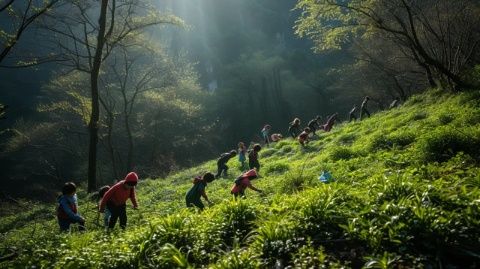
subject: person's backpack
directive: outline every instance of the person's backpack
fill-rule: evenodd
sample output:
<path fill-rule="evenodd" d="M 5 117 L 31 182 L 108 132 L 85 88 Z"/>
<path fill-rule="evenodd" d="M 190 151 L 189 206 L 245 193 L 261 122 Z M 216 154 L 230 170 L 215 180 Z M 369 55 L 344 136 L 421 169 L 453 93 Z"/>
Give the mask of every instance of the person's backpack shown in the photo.
<path fill-rule="evenodd" d="M 240 176 L 236 178 L 234 182 L 236 186 L 242 185 L 241 184 L 241 183 L 243 179 L 243 178 L 244 177 Z"/>

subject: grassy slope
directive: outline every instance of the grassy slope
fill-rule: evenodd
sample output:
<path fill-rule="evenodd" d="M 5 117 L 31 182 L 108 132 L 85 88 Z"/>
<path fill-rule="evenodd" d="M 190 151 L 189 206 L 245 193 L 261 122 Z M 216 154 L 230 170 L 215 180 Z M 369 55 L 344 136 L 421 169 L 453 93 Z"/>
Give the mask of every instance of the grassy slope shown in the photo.
<path fill-rule="evenodd" d="M 266 192 L 261 195 L 247 190 L 247 199 L 238 202 L 232 201 L 229 192 L 234 176 L 240 173 L 237 161 L 231 160 L 230 179 L 217 180 L 208 186 L 207 193 L 215 205 L 200 213 L 184 209 L 184 194 L 191 185 L 191 179 L 203 171 L 215 170 L 215 161 L 182 171 L 165 179 L 147 180 L 140 183 L 137 191 L 141 207 L 138 211 L 129 211 L 129 226 L 126 231 L 107 234 L 94 224 L 96 220 L 95 205 L 80 194 L 80 211 L 87 218 L 89 231 L 82 234 L 58 235 L 58 228 L 54 219 L 54 205 L 28 205 L 29 210 L 17 208 L 17 213 L 1 217 L 0 230 L 3 236 L 0 251 L 3 256 L 14 246 L 21 255 L 10 262 L 0 263 L 0 267 L 22 267 L 29 265 L 63 268 L 94 267 L 131 268 L 156 266 L 165 268 L 178 267 L 251 268 L 290 265 L 301 268 L 313 266 L 382 268 L 402 265 L 409 267 L 452 265 L 462 268 L 480 266 L 480 170 L 479 166 L 480 130 L 480 112 L 478 95 L 466 94 L 451 96 L 431 92 L 411 99 L 404 105 L 391 111 L 379 113 L 363 122 L 338 125 L 329 133 L 321 133 L 305 150 L 289 138 L 261 151 L 260 157 L 262 178 L 252 183 Z M 320 183 L 317 179 L 323 169 L 331 171 L 337 182 L 329 184 Z"/>

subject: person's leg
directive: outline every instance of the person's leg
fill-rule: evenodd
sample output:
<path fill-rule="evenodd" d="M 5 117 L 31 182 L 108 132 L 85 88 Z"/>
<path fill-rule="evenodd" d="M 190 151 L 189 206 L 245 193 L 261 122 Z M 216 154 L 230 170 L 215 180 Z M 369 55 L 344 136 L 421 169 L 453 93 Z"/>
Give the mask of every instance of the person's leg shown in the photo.
<path fill-rule="evenodd" d="M 122 204 L 124 205 L 119 206 L 119 211 L 120 227 L 123 229 L 125 229 L 127 224 L 126 204 Z"/>
<path fill-rule="evenodd" d="M 79 227 L 79 231 L 84 231 L 86 230 L 85 225 L 85 221 L 79 221 L 75 222 L 78 223 Z"/>
<path fill-rule="evenodd" d="M 68 232 L 70 228 L 70 222 L 69 220 L 59 219 L 58 218 L 58 222 L 60 227 L 60 231 L 63 232 Z"/>
<path fill-rule="evenodd" d="M 111 213 L 109 209 L 107 209 L 109 208 L 105 209 L 104 216 L 104 227 L 108 227 L 110 218 L 111 217 Z"/>
<path fill-rule="evenodd" d="M 223 169 L 223 173 L 224 177 L 227 177 L 228 169 L 229 167 L 225 164 Z"/>
<path fill-rule="evenodd" d="M 223 168 L 223 164 L 219 162 L 217 164 L 217 175 L 216 173 L 215 178 L 219 178 L 221 175 Z"/>
<path fill-rule="evenodd" d="M 365 108 L 365 113 L 366 113 L 369 118 L 370 116 L 370 114 L 368 110 L 366 109 Z"/>
<path fill-rule="evenodd" d="M 111 212 L 111 215 L 108 223 L 108 227 L 109 229 L 113 229 L 119 217 L 120 212 L 118 207 L 112 204 L 107 206 L 109 211 Z"/>
<path fill-rule="evenodd" d="M 260 164 L 258 160 L 256 160 L 254 166 L 256 169 L 258 173 L 260 170 Z"/>
<path fill-rule="evenodd" d="M 255 165 L 255 162 L 250 160 L 249 158 L 249 169 L 253 169 Z"/>
<path fill-rule="evenodd" d="M 201 200 L 197 200 L 196 202 L 195 200 L 193 204 L 201 210 L 204 210 L 204 206 L 205 207 L 203 203 L 202 204 Z"/>

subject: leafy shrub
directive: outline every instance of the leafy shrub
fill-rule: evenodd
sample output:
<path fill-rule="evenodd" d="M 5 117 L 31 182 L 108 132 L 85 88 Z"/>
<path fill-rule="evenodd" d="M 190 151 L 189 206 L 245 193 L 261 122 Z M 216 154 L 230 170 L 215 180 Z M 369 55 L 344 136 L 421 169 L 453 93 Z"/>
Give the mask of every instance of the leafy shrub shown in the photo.
<path fill-rule="evenodd" d="M 347 147 L 339 146 L 341 147 L 336 147 L 331 150 L 329 155 L 332 160 L 335 161 L 342 160 L 346 160 L 356 157 L 356 153 L 348 147 Z"/>
<path fill-rule="evenodd" d="M 275 153 L 276 153 L 276 150 L 273 148 L 265 148 L 260 151 L 260 154 L 263 159 L 264 158 L 271 156 Z"/>
<path fill-rule="evenodd" d="M 280 174 L 284 173 L 290 169 L 290 165 L 288 163 L 281 161 L 274 161 L 266 164 L 264 170 L 263 168 L 264 173 L 269 174 L 275 173 L 276 174 Z"/>
<path fill-rule="evenodd" d="M 290 253 L 294 253 L 300 247 L 305 244 L 305 239 L 302 237 L 297 237 L 293 228 L 294 223 L 283 216 L 274 216 L 271 220 L 264 221 L 260 227 L 255 232 L 252 247 L 260 252 L 262 257 L 266 262 L 269 267 L 276 263 L 282 264 L 289 261 L 290 257 Z"/>
<path fill-rule="evenodd" d="M 390 142 L 386 135 L 381 134 L 380 134 L 373 136 L 368 143 L 367 147 L 369 151 L 374 152 L 380 150 L 388 149 L 392 147 L 393 145 L 391 141 Z"/>
<path fill-rule="evenodd" d="M 405 131 L 403 132 L 397 132 L 389 136 L 388 139 L 390 142 L 391 145 L 392 143 L 395 147 L 396 146 L 404 147 L 409 145 L 415 141 L 416 137 L 414 133 L 410 131 Z"/>
<path fill-rule="evenodd" d="M 219 216 L 212 225 L 209 234 L 211 234 L 219 237 L 221 242 L 227 247 L 233 246 L 234 242 L 243 240 L 255 227 L 255 221 L 257 217 L 257 211 L 255 207 L 245 201 L 238 199 L 240 200 L 230 202 L 222 205 Z"/>
<path fill-rule="evenodd" d="M 453 121 L 454 119 L 454 117 L 450 114 L 441 114 L 438 119 L 441 124 L 444 125 L 445 125 Z"/>
<path fill-rule="evenodd" d="M 352 133 L 349 133 L 341 135 L 338 137 L 338 141 L 343 144 L 351 144 L 355 141 L 357 137 L 356 134 Z"/>
<path fill-rule="evenodd" d="M 444 162 L 454 156 L 459 152 L 463 152 L 470 155 L 478 160 L 480 158 L 478 149 L 480 146 L 480 132 L 472 130 L 473 129 L 461 131 L 457 129 L 445 128 L 441 129 L 435 130 L 426 135 L 420 144 L 419 147 L 423 160 L 428 161 Z"/>
<path fill-rule="evenodd" d="M 419 113 L 415 113 L 410 119 L 412 121 L 416 121 L 426 119 L 428 116 L 429 115 L 425 112 L 417 112 Z"/>
<path fill-rule="evenodd" d="M 213 269 L 253 269 L 260 268 L 260 262 L 256 258 L 256 254 L 251 253 L 247 250 L 236 247 L 230 252 L 226 253 L 216 264 L 211 267 Z"/>

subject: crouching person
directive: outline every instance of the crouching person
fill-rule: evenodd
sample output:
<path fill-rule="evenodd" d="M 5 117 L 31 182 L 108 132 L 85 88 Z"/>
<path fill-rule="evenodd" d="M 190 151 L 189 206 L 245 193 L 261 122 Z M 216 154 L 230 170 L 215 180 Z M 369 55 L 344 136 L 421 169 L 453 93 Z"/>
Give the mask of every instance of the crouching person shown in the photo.
<path fill-rule="evenodd" d="M 78 214 L 78 205 L 76 191 L 76 185 L 72 182 L 68 182 L 63 186 L 62 191 L 62 195 L 58 196 L 58 201 L 57 216 L 59 225 L 61 231 L 69 231 L 71 224 L 78 223 L 79 225 L 79 230 L 85 230 L 85 219 Z"/>
<path fill-rule="evenodd" d="M 211 204 L 206 194 L 205 189 L 208 183 L 212 182 L 215 178 L 215 177 L 212 173 L 208 172 L 203 175 L 203 177 L 196 177 L 193 181 L 193 185 L 187 193 L 186 196 L 186 203 L 187 207 L 193 207 L 195 206 L 202 210 L 204 209 L 204 205 L 201 200 L 202 196 L 208 204 Z"/>
<path fill-rule="evenodd" d="M 104 212 L 106 207 L 110 212 L 110 217 L 108 223 L 108 228 L 113 230 L 118 218 L 120 221 L 120 227 L 125 230 L 127 222 L 126 206 L 126 202 L 129 198 L 131 201 L 135 210 L 138 207 L 136 199 L 135 187 L 138 182 L 138 178 L 137 173 L 131 172 L 124 178 L 126 179 L 120 181 L 110 188 L 104 195 L 100 203 L 99 209 L 100 213 Z"/>
<path fill-rule="evenodd" d="M 252 169 L 248 171 L 239 176 L 235 181 L 234 186 L 233 184 L 231 191 L 231 195 L 232 193 L 236 199 L 238 196 L 245 197 L 245 191 L 248 187 L 249 188 L 262 194 L 262 190 L 258 189 L 251 184 L 251 180 L 256 179 L 258 176 L 256 169 Z"/>

